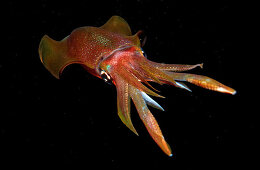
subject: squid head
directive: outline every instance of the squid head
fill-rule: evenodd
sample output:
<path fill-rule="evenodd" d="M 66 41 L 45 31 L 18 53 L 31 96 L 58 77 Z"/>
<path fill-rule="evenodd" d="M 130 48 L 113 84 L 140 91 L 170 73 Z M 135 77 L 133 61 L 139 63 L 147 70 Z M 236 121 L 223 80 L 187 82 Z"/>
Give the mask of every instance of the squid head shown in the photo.
<path fill-rule="evenodd" d="M 118 114 L 123 123 L 132 131 L 136 134 L 138 134 L 132 123 L 130 115 L 130 101 L 132 100 L 140 117 L 151 136 L 158 145 L 167 155 L 171 156 L 172 152 L 163 135 L 156 120 L 150 111 L 147 105 L 163 110 L 163 108 L 149 96 L 164 97 L 159 95 L 157 90 L 152 87 L 149 82 L 155 82 L 161 84 L 168 84 L 191 91 L 183 82 L 185 81 L 208 89 L 225 93 L 236 94 L 235 90 L 217 81 L 205 76 L 179 72 L 190 70 L 197 67 L 202 67 L 202 64 L 189 65 L 175 64 L 166 64 L 153 62 L 147 59 L 141 48 L 140 36 L 142 32 L 140 31 L 133 35 L 127 22 L 122 18 L 118 16 L 112 16 L 102 27 L 94 27 L 88 26 L 75 29 L 71 34 L 60 41 L 56 41 L 45 35 L 42 39 L 39 46 L 39 53 L 41 61 L 49 72 L 54 76 L 58 78 L 66 66 L 77 63 L 82 65 L 87 71 L 96 76 L 114 84 L 117 91 L 117 102 Z"/>

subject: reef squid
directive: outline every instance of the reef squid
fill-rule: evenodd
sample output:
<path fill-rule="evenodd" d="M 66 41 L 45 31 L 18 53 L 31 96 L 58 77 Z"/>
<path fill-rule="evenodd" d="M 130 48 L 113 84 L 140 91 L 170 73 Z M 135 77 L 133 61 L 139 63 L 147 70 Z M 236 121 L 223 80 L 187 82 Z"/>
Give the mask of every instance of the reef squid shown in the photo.
<path fill-rule="evenodd" d="M 118 16 L 112 16 L 105 24 L 100 27 L 96 27 L 88 26 L 77 28 L 69 35 L 60 41 L 55 41 L 45 34 L 41 39 L 38 50 L 41 61 L 45 67 L 54 77 L 59 78 L 65 67 L 71 64 L 80 64 L 91 74 L 115 85 L 117 93 L 117 109 L 118 115 L 122 122 L 133 132 L 137 135 L 138 134 L 132 123 L 130 115 L 130 102 L 132 100 L 141 119 L 150 135 L 162 150 L 165 153 L 169 156 L 173 155 L 170 147 L 166 141 L 158 124 L 155 118 L 150 111 L 147 105 L 161 110 L 165 110 L 150 96 L 158 97 L 162 97 L 154 87 L 148 82 L 154 82 L 160 84 L 168 84 L 173 86 L 191 91 L 183 82 L 188 82 L 202 87 L 208 89 L 224 93 L 235 94 L 235 90 L 209 77 L 200 75 L 185 73 L 181 73 L 202 66 L 202 64 L 186 65 L 188 64 L 169 64 L 159 63 L 148 60 L 142 49 L 144 42 L 140 41 L 143 32 L 139 30 L 136 34 L 132 34 L 131 30 L 127 22 L 122 18 Z"/>

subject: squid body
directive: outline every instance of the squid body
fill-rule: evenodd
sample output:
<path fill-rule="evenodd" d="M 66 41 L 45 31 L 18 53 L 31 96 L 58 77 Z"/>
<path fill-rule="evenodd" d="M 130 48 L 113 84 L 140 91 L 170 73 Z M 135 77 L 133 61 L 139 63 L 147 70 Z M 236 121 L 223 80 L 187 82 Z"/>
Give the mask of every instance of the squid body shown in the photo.
<path fill-rule="evenodd" d="M 236 94 L 235 90 L 222 84 L 217 81 L 205 76 L 179 72 L 190 70 L 197 67 L 202 67 L 202 64 L 189 65 L 156 63 L 147 59 L 141 48 L 140 36 L 143 31 L 139 31 L 132 36 L 131 30 L 127 22 L 122 18 L 118 16 L 112 16 L 102 27 L 94 27 L 88 26 L 75 29 L 71 34 L 60 41 L 56 41 L 45 35 L 41 40 L 39 47 L 39 52 L 40 60 L 46 68 L 54 77 L 58 78 L 66 66 L 77 63 L 82 65 L 87 71 L 95 76 L 103 79 L 107 82 L 111 82 L 116 86 L 117 94 L 117 103 L 118 115 L 123 123 L 132 131 L 138 135 L 138 134 L 132 123 L 130 116 L 130 101 L 132 100 L 140 117 L 152 138 L 167 156 L 172 156 L 172 152 L 163 135 L 156 120 L 148 108 L 147 105 L 163 110 L 163 108 L 149 96 L 162 97 L 148 82 L 155 82 L 161 84 L 168 84 L 191 91 L 183 82 L 185 81 L 212 90 L 225 93 Z"/>

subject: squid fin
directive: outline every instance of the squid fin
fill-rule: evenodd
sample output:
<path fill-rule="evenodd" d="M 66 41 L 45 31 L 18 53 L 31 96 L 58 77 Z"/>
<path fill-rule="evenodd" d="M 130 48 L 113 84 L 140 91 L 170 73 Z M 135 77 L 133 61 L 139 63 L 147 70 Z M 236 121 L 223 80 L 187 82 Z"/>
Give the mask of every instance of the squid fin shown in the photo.
<path fill-rule="evenodd" d="M 104 25 L 99 28 L 101 28 L 111 32 L 117 33 L 123 35 L 130 36 L 132 35 L 130 27 L 128 24 L 122 17 L 118 16 L 112 16 Z"/>
<path fill-rule="evenodd" d="M 131 41 L 137 46 L 140 47 L 141 45 L 141 44 L 140 40 L 139 35 L 143 33 L 142 32 L 141 30 L 139 31 L 135 34 L 130 36 L 128 36 L 124 37 Z"/>
<path fill-rule="evenodd" d="M 67 55 L 67 43 L 66 38 L 61 41 L 56 41 L 50 38 L 49 36 L 45 35 L 41 40 L 38 51 L 39 51 L 40 59 L 41 61 L 49 72 L 55 77 L 59 79 L 59 76 L 66 66 L 70 64 L 77 63 L 81 63 L 72 58 L 69 58 Z"/>

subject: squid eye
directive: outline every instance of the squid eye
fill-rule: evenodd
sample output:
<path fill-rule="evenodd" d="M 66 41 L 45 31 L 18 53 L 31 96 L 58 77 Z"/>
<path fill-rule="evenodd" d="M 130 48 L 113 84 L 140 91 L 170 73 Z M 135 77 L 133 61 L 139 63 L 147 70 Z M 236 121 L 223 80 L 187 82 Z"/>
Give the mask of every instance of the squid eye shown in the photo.
<path fill-rule="evenodd" d="M 112 84 L 112 79 L 110 75 L 103 70 L 101 70 L 100 73 L 101 78 L 107 83 L 110 84 Z"/>
<path fill-rule="evenodd" d="M 144 31 L 140 30 L 142 31 L 138 31 L 137 34 L 139 38 L 141 45 L 142 48 L 145 44 L 147 39 L 147 37 Z"/>

